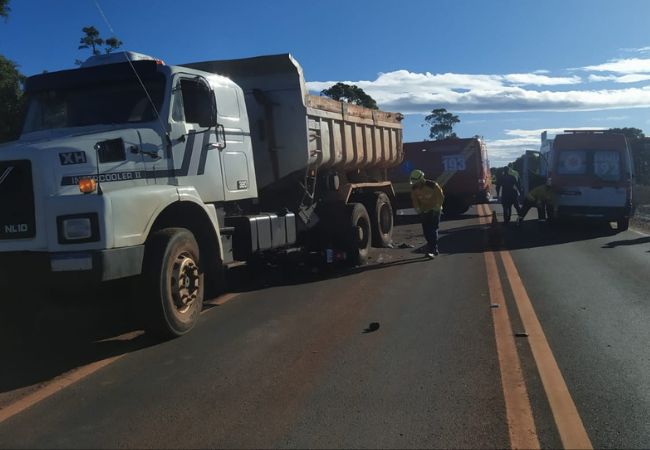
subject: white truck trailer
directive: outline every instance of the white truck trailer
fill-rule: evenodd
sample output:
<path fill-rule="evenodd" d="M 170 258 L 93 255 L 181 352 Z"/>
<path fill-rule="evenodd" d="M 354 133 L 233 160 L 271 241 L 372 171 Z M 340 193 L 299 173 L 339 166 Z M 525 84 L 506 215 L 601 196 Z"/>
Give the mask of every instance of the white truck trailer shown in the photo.
<path fill-rule="evenodd" d="M 352 264 L 363 264 L 372 241 L 379 246 L 389 243 L 393 224 L 393 190 L 385 171 L 402 162 L 401 114 L 376 111 L 307 94 L 300 65 L 288 54 L 227 61 L 211 61 L 175 66 L 137 53 L 118 53 L 93 57 L 77 69 L 42 74 L 27 78 L 28 111 L 21 139 L 0 147 L 0 270 L 9 284 L 33 280 L 76 286 L 82 279 L 97 283 L 131 277 L 136 280 L 148 330 L 170 337 L 186 334 L 196 323 L 206 292 L 218 290 L 223 267 L 235 261 L 299 251 L 331 261 L 341 258 Z"/>

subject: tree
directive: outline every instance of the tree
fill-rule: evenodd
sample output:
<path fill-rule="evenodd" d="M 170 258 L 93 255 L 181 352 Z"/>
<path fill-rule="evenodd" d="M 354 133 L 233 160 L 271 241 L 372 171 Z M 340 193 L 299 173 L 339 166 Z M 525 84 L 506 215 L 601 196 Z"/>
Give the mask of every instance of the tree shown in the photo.
<path fill-rule="evenodd" d="M 100 36 L 99 32 L 94 26 L 84 27 L 83 26 L 82 31 L 84 35 L 80 40 L 80 44 L 77 49 L 92 49 L 92 54 L 96 56 L 102 52 L 97 48 L 104 44 L 104 40 Z"/>
<path fill-rule="evenodd" d="M 340 82 L 327 89 L 321 91 L 321 95 L 323 95 L 338 101 L 343 101 L 373 109 L 378 109 L 377 103 L 372 97 L 365 93 L 362 89 L 355 85 L 350 85 Z"/>
<path fill-rule="evenodd" d="M 650 184 L 650 144 L 649 140 L 645 135 L 643 131 L 637 128 L 627 127 L 622 128 L 612 128 L 606 131 L 613 133 L 617 133 L 625 135 L 631 152 L 634 164 L 636 178 L 636 182 L 640 184 Z"/>
<path fill-rule="evenodd" d="M 611 128 L 606 131 L 612 133 L 617 133 L 625 135 L 628 140 L 637 140 L 645 138 L 645 134 L 641 129 L 630 127 L 626 127 L 622 128 Z"/>
<path fill-rule="evenodd" d="M 0 17 L 2 17 L 6 20 L 8 17 L 8 15 L 11 10 L 8 5 L 9 1 L 10 0 L 0 0 Z"/>
<path fill-rule="evenodd" d="M 115 37 L 112 37 L 105 40 L 106 47 L 104 48 L 106 54 L 110 53 L 114 50 L 118 49 L 123 45 L 122 41 Z"/>
<path fill-rule="evenodd" d="M 18 71 L 16 63 L 0 55 L 0 142 L 4 142 L 17 139 L 20 134 L 25 108 L 25 101 L 22 87 L 25 77 Z"/>
<path fill-rule="evenodd" d="M 80 40 L 80 44 L 77 49 L 91 49 L 93 57 L 101 54 L 102 46 L 105 54 L 109 54 L 123 45 L 123 42 L 114 36 L 106 39 L 101 38 L 100 33 L 94 26 L 82 27 L 84 35 Z M 78 59 L 75 62 L 76 65 L 81 65 L 82 61 Z"/>
<path fill-rule="evenodd" d="M 429 138 L 434 140 L 455 139 L 459 138 L 453 131 L 453 126 L 460 122 L 459 117 L 442 108 L 434 109 L 431 113 L 425 117 L 425 125 L 430 125 L 429 134 Z"/>

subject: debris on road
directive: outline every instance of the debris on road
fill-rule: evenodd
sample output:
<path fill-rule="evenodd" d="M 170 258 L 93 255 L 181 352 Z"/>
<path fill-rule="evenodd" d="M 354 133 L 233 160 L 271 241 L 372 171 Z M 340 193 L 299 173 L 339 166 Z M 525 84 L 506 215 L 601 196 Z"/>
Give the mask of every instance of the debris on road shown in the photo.
<path fill-rule="evenodd" d="M 370 333 L 376 331 L 380 328 L 380 324 L 377 322 L 373 322 L 369 324 L 369 326 L 363 331 L 363 335 L 364 334 Z"/>

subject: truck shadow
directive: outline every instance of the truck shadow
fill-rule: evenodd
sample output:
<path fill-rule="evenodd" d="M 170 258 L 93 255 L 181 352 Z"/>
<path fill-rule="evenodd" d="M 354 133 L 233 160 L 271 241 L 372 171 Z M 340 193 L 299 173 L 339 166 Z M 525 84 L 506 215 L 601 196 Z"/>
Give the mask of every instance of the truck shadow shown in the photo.
<path fill-rule="evenodd" d="M 0 305 L 3 313 L 0 319 L 0 353 L 3 368 L 0 372 L 0 407 L 4 403 L 2 394 L 48 381 L 71 370 L 91 363 L 138 350 L 156 343 L 141 331 L 131 313 L 133 305 L 112 288 L 93 296 L 82 293 L 64 296 L 55 292 L 44 292 L 39 295 L 29 295 L 29 301 L 18 293 L 3 290 Z"/>
<path fill-rule="evenodd" d="M 391 269 L 396 267 L 422 263 L 427 264 L 434 263 L 416 250 L 425 241 L 421 238 L 422 234 L 419 225 L 399 225 L 394 234 L 394 242 L 410 244 L 413 248 L 373 249 L 371 253 L 371 258 L 366 265 L 350 268 L 336 264 L 328 266 L 272 265 L 254 268 L 242 266 L 230 270 L 228 274 L 228 290 L 234 292 L 250 292 L 273 287 L 306 284 L 336 278 L 355 276 L 366 272 Z M 454 254 L 483 252 L 485 248 L 485 227 L 474 224 L 450 228 L 441 229 L 439 233 L 439 242 L 440 254 L 436 259 L 443 263 L 444 258 Z"/>
<path fill-rule="evenodd" d="M 565 244 L 575 242 L 592 240 L 614 235 L 618 232 L 612 229 L 606 224 L 602 225 L 596 224 L 580 225 L 582 224 L 549 224 L 545 222 L 538 222 L 534 220 L 528 220 L 518 227 L 514 222 L 508 225 L 498 224 L 498 244 L 510 250 L 529 249 Z"/>

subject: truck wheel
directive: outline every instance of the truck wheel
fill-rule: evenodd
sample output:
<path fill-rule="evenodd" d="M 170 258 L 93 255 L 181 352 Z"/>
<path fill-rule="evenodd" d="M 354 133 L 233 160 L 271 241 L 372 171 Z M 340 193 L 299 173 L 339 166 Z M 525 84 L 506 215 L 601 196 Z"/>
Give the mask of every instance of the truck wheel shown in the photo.
<path fill-rule="evenodd" d="M 619 232 L 628 230 L 630 221 L 629 217 L 627 218 L 622 218 L 617 220 L 617 231 L 619 231 Z"/>
<path fill-rule="evenodd" d="M 346 204 L 346 211 L 350 226 L 347 233 L 346 239 L 346 250 L 348 254 L 348 261 L 354 265 L 363 265 L 367 261 L 372 239 L 372 231 L 371 222 L 367 211 L 363 204 L 359 203 Z"/>
<path fill-rule="evenodd" d="M 392 240 L 392 235 L 394 220 L 393 208 L 389 198 L 385 193 L 380 192 L 373 197 L 368 207 L 368 212 L 372 225 L 372 245 L 376 247 L 388 247 Z"/>
<path fill-rule="evenodd" d="M 145 305 L 145 327 L 147 331 L 163 338 L 171 338 L 178 337 L 190 331 L 197 322 L 202 309 L 204 296 L 204 276 L 200 261 L 199 247 L 192 233 L 185 228 L 168 228 L 156 232 L 149 238 L 145 250 L 143 290 L 142 294 Z"/>

